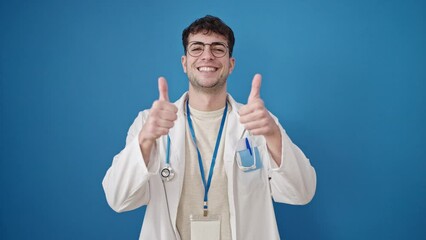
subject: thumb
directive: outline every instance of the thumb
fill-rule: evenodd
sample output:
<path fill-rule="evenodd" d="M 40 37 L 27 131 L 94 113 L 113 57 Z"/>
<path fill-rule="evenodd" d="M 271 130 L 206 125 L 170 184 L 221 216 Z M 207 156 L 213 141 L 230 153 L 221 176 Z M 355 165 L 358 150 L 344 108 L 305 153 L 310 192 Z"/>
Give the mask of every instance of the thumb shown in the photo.
<path fill-rule="evenodd" d="M 252 86 L 250 94 L 248 100 L 249 103 L 253 100 L 257 98 L 260 98 L 260 90 L 262 78 L 263 77 L 259 74 L 255 74 L 252 81 Z"/>
<path fill-rule="evenodd" d="M 160 100 L 169 101 L 168 92 L 168 87 L 166 79 L 163 77 L 159 77 L 158 81 L 159 99 Z"/>

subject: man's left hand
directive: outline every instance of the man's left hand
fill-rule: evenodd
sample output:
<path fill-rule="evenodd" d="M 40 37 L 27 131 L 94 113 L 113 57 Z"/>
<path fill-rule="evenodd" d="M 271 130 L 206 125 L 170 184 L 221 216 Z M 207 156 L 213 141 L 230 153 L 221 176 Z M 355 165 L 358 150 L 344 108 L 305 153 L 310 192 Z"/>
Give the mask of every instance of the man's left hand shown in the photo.
<path fill-rule="evenodd" d="M 266 108 L 263 101 L 260 97 L 260 90 L 262 78 L 261 74 L 256 74 L 252 81 L 252 86 L 250 94 L 248 99 L 248 103 L 240 108 L 239 113 L 240 117 L 240 121 L 244 126 L 246 130 L 250 131 L 251 134 L 256 135 L 262 135 L 265 137 L 268 148 L 273 159 L 274 159 L 279 167 L 281 163 L 282 146 L 281 142 L 281 138 L 282 138 L 280 129 Z"/>
<path fill-rule="evenodd" d="M 269 113 L 265 106 L 263 101 L 260 97 L 260 90 L 262 78 L 261 74 L 256 74 L 252 81 L 252 86 L 250 94 L 248 100 L 247 104 L 240 108 L 239 112 L 240 116 L 240 121 L 245 127 L 248 130 L 254 135 L 263 135 L 266 137 L 279 133 L 279 128 Z"/>

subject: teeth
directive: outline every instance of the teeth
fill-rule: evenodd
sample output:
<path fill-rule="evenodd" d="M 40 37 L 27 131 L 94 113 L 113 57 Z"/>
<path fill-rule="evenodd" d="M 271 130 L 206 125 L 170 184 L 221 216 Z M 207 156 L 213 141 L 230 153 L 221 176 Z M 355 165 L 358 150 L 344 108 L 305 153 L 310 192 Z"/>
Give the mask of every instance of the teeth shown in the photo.
<path fill-rule="evenodd" d="M 216 68 L 212 67 L 202 67 L 198 68 L 199 71 L 204 72 L 213 72 L 217 70 Z"/>

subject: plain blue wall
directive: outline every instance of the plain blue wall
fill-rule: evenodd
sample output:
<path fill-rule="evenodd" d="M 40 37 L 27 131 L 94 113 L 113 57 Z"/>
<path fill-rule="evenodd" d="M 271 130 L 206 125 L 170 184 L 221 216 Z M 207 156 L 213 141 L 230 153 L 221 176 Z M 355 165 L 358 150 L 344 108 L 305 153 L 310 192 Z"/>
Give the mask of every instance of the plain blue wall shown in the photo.
<path fill-rule="evenodd" d="M 101 185 L 101 181 L 115 154 L 123 148 L 127 130 L 139 110 L 149 107 L 157 95 L 157 76 L 164 75 L 169 80 L 171 99 L 177 99 L 187 87 L 187 80 L 181 69 L 181 30 L 196 18 L 211 14 L 219 16 L 236 31 L 236 69 L 229 79 L 229 90 L 238 101 L 246 102 L 252 77 L 257 71 L 263 74 L 262 96 L 268 108 L 278 116 L 295 143 L 302 148 L 317 170 L 318 186 L 314 200 L 305 207 L 275 204 L 281 235 L 287 239 L 318 239 L 325 240 L 358 239 L 426 239 L 426 179 L 424 174 L 426 167 L 426 100 L 426 6 L 425 1 L 369 0 L 352 1 L 330 0 L 323 1 L 305 0 L 253 3 L 238 1 L 49 1 L 0 1 L 1 152 L 0 173 L 0 239 L 137 239 L 143 218 L 144 209 L 118 214 L 108 208 Z"/>

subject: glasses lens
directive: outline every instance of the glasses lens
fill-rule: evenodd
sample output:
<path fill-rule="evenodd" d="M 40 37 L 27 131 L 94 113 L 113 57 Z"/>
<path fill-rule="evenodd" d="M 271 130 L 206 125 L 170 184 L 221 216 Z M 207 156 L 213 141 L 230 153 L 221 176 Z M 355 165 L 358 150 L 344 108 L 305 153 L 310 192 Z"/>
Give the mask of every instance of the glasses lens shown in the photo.
<path fill-rule="evenodd" d="M 203 53 L 204 49 L 204 44 L 202 43 L 193 43 L 189 45 L 188 49 L 188 53 L 192 56 L 197 57 L 201 55 Z"/>
<path fill-rule="evenodd" d="M 226 46 L 221 43 L 212 43 L 211 46 L 211 50 L 212 54 L 216 57 L 223 57 L 226 53 L 227 49 Z"/>

